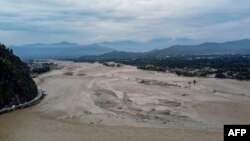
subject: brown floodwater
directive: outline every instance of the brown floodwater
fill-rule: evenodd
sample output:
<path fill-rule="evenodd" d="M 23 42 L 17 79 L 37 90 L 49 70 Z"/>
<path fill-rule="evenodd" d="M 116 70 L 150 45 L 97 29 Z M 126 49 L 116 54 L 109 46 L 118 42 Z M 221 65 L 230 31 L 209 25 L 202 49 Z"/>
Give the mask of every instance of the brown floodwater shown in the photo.
<path fill-rule="evenodd" d="M 142 105 L 141 109 L 148 110 L 144 107 L 156 106 L 152 108 L 158 108 L 155 98 L 165 99 L 165 108 L 176 110 L 180 113 L 186 114 L 194 119 L 201 119 L 205 122 L 209 119 L 220 122 L 225 120 L 234 122 L 242 112 L 246 114 L 245 118 L 241 117 L 242 122 L 249 122 L 249 114 L 248 106 L 245 102 L 249 101 L 248 97 L 241 98 L 237 97 L 230 97 L 219 94 L 218 95 L 200 91 L 205 88 L 210 89 L 210 84 L 219 84 L 224 89 L 223 83 L 212 80 L 199 79 L 198 84 L 189 89 L 171 86 L 165 87 L 138 84 L 135 78 L 143 78 L 159 80 L 169 82 L 177 82 L 184 83 L 194 78 L 177 77 L 171 74 L 154 73 L 138 70 L 134 67 L 126 66 L 119 68 L 110 68 L 97 64 L 62 62 L 65 67 L 64 69 L 52 71 L 43 75 L 36 79 L 38 86 L 48 94 L 39 104 L 26 108 L 0 115 L 0 141 L 95 141 L 153 141 L 164 141 L 169 140 L 173 141 L 214 140 L 223 140 L 223 130 L 199 128 L 198 123 L 196 128 L 189 128 L 181 123 L 188 123 L 187 118 L 181 118 L 175 115 L 172 119 L 172 126 L 166 126 L 166 128 L 161 128 L 155 124 L 155 126 L 135 126 L 141 124 L 129 117 L 124 120 L 115 116 L 106 116 L 116 114 L 106 114 L 108 109 L 94 104 L 96 102 L 110 98 L 110 95 L 103 95 L 107 97 L 95 97 L 91 96 L 92 88 L 108 88 L 114 92 L 121 91 L 128 91 L 130 98 L 139 105 Z M 240 90 L 244 87 L 246 88 L 242 90 L 249 90 L 249 84 L 241 82 L 229 81 L 226 84 Z M 65 76 L 64 73 L 69 71 L 73 72 L 74 76 Z M 174 100 L 181 101 L 176 107 Z M 84 73 L 86 76 L 79 76 L 78 73 Z M 227 116 L 226 114 L 217 111 L 227 111 Z M 120 112 L 113 108 L 114 112 Z M 237 112 L 238 108 L 243 110 Z M 216 87 L 221 88 L 216 85 L 211 87 Z M 100 119 L 102 119 L 102 123 L 99 123 Z M 215 121 L 213 125 L 218 125 Z M 183 93 L 187 94 L 184 98 Z M 208 87 L 199 87 L 204 85 Z M 217 101 L 216 105 L 213 104 Z"/>
<path fill-rule="evenodd" d="M 81 141 L 86 140 L 91 141 L 104 140 L 115 141 L 122 140 L 120 141 L 133 140 L 137 141 L 144 140 L 142 141 L 163 140 L 204 140 L 202 139 L 211 140 L 222 140 L 222 133 L 215 131 L 208 131 L 188 129 L 168 129 L 146 128 L 124 127 L 107 126 L 97 125 L 90 125 L 86 124 L 63 121 L 49 118 L 38 112 L 34 110 L 38 105 L 31 107 L 27 108 L 0 115 L 0 141 L 74 141 Z"/>

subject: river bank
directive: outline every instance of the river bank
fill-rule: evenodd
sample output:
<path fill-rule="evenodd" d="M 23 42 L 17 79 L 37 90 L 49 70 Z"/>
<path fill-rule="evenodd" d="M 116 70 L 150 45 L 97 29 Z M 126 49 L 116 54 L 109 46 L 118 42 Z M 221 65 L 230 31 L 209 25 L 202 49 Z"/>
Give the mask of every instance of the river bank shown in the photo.
<path fill-rule="evenodd" d="M 21 104 L 15 106 L 14 104 L 13 106 L 8 108 L 4 108 L 0 110 L 0 115 L 3 114 L 13 111 L 20 109 L 21 109 L 32 106 L 38 103 L 39 103 L 39 101 L 43 99 L 45 95 L 43 91 L 39 89 L 38 92 L 37 98 L 36 96 L 33 100 L 32 100 L 29 102 L 28 102 Z"/>

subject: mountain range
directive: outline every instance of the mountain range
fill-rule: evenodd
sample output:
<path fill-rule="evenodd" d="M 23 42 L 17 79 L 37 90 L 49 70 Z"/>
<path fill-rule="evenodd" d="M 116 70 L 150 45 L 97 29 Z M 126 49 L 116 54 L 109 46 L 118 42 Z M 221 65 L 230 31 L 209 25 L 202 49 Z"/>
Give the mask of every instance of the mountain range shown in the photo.
<path fill-rule="evenodd" d="M 157 38 L 147 41 L 134 41 L 128 40 L 109 42 L 103 42 L 99 43 L 100 45 L 108 47 L 113 49 L 117 51 L 136 52 L 145 52 L 150 51 L 156 49 L 161 49 L 169 47 L 175 45 L 192 45 L 196 44 L 201 43 L 201 41 L 184 38 L 173 39 L 167 38 Z"/>
<path fill-rule="evenodd" d="M 157 38 L 151 40 L 142 42 L 140 41 L 134 41 L 128 40 L 109 42 L 103 42 L 91 44 L 83 45 L 78 44 L 74 43 L 64 42 L 48 44 L 39 43 L 37 44 L 29 44 L 23 45 L 9 46 L 9 48 L 13 49 L 14 53 L 21 57 L 22 59 L 45 58 L 65 58 L 69 59 L 73 58 L 77 58 L 81 56 L 90 55 L 98 55 L 114 51 L 138 52 L 145 52 L 150 51 L 154 49 L 160 49 L 168 47 L 174 45 L 178 44 L 180 45 L 184 44 L 187 45 L 196 44 L 198 41 L 193 40 L 184 38 L 177 39 L 161 38 Z"/>
<path fill-rule="evenodd" d="M 114 51 L 113 49 L 96 44 L 82 45 L 81 45 L 74 43 L 64 42 L 60 42 L 62 43 L 44 44 L 40 44 L 42 43 L 36 44 L 32 44 L 17 46 L 12 46 L 8 47 L 11 48 L 14 52 L 15 54 L 19 56 L 23 59 L 32 59 L 36 58 L 37 59 L 43 58 L 62 59 L 60 58 L 68 59 L 77 58 L 84 55 L 98 55 L 109 52 Z"/>
<path fill-rule="evenodd" d="M 32 44 L 17 46 L 9 46 L 15 53 L 23 59 L 45 58 L 60 59 L 75 59 L 84 56 L 95 58 L 95 57 L 102 58 L 139 58 L 152 57 L 161 58 L 174 56 L 189 55 L 200 55 L 223 54 L 250 54 L 250 39 L 246 39 L 227 42 L 221 43 L 209 42 L 196 45 L 194 44 L 198 42 L 193 40 L 187 39 L 178 39 L 174 40 L 165 38 L 159 38 L 157 39 L 153 39 L 149 41 L 145 42 L 129 41 L 104 42 L 86 45 L 82 45 L 74 43 L 65 42 L 49 44 Z M 181 43 L 178 45 L 173 45 L 173 44 Z"/>
<path fill-rule="evenodd" d="M 115 51 L 96 56 L 84 56 L 80 58 L 83 59 L 94 59 L 98 60 L 107 59 L 128 59 L 135 58 L 133 59 L 142 58 L 163 58 L 180 56 L 197 55 L 215 55 L 236 54 L 250 54 L 250 39 L 245 39 L 241 40 L 233 41 L 221 43 L 216 43 L 212 42 L 208 43 L 204 43 L 197 45 L 177 45 L 162 49 L 156 49 L 148 52 L 140 53 L 129 52 L 119 51 Z"/>

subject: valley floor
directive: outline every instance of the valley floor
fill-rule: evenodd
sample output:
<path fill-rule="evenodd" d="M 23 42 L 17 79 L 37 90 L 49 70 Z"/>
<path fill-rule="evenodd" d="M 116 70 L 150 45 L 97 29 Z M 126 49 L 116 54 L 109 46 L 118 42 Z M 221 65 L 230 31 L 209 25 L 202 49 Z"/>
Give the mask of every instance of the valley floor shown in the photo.
<path fill-rule="evenodd" d="M 223 124 L 250 124 L 250 82 L 224 79 L 216 79 L 185 77 L 179 77 L 173 74 L 139 70 L 132 66 L 112 67 L 106 67 L 100 64 L 78 63 L 59 61 L 55 62 L 65 68 L 58 70 L 54 70 L 48 73 L 41 75 L 35 79 L 38 86 L 48 94 L 41 103 L 32 107 L 5 114 L 0 116 L 0 140 L 6 141 L 47 140 L 55 141 L 58 140 L 64 141 L 71 140 L 134 140 L 138 141 L 165 140 L 223 140 Z"/>

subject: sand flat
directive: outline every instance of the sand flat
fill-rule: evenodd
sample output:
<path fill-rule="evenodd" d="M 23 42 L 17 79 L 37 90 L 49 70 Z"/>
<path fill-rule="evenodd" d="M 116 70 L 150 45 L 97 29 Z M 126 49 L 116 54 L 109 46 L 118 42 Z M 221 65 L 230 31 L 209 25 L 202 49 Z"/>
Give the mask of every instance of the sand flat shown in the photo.
<path fill-rule="evenodd" d="M 8 141 L 15 140 L 30 140 L 37 138 L 44 140 L 80 140 L 84 139 L 91 140 L 194 140 L 223 140 L 223 124 L 250 124 L 250 82 L 224 79 L 185 77 L 179 77 L 174 74 L 139 70 L 132 66 L 112 67 L 106 67 L 101 64 L 77 63 L 62 61 L 55 62 L 65 67 L 60 70 L 54 70 L 50 72 L 39 76 L 35 80 L 39 87 L 44 90 L 48 94 L 41 103 L 33 107 L 13 112 L 0 116 L 0 139 Z M 69 72 L 73 75 L 64 75 Z M 19 127 L 24 129 L 20 131 Z M 28 134 L 29 131 L 32 135 Z"/>

